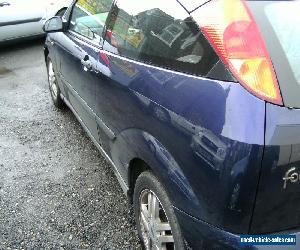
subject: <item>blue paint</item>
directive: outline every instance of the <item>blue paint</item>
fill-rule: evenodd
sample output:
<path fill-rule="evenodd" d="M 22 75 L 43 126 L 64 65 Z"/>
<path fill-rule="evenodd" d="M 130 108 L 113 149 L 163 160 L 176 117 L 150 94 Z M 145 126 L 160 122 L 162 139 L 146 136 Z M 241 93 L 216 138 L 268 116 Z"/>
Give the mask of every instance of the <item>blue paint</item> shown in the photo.
<path fill-rule="evenodd" d="M 254 247 L 239 246 L 239 234 L 276 232 L 299 226 L 299 210 L 291 211 L 289 197 L 293 197 L 295 206 L 299 208 L 299 192 L 291 184 L 285 192 L 282 188 L 282 179 L 286 170 L 300 162 L 300 127 L 299 110 L 293 110 L 268 104 L 249 93 L 239 83 L 217 80 L 180 73 L 130 60 L 105 50 L 108 45 L 104 43 L 102 47 L 86 41 L 80 36 L 67 31 L 49 34 L 45 45 L 53 62 L 59 77 L 59 85 L 63 94 L 75 111 L 82 119 L 95 141 L 101 146 L 117 168 L 129 190 L 133 189 L 130 182 L 130 162 L 134 159 L 140 159 L 147 163 L 166 189 L 175 208 L 177 217 L 188 245 L 196 249 L 200 246 L 206 246 L 210 249 L 263 249 Z M 85 71 L 80 61 L 87 54 L 92 65 L 92 71 Z M 55 41 L 55 46 L 50 45 L 49 39 Z"/>

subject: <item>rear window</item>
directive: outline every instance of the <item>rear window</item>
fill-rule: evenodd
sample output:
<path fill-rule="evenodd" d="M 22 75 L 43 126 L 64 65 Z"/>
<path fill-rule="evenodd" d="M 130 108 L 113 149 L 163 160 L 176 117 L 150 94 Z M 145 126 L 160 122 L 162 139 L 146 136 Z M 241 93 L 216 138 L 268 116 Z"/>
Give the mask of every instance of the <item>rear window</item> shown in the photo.
<path fill-rule="evenodd" d="M 280 43 L 290 65 L 293 73 L 296 79 L 298 84 L 300 84 L 300 1 L 291 3 L 283 2 L 269 5 L 265 8 L 265 12 Z M 284 18 L 281 17 L 284 12 L 286 14 Z"/>
<path fill-rule="evenodd" d="M 284 104 L 287 106 L 300 108 L 300 1 L 248 1 L 248 4 L 259 26 L 265 41 L 273 63 L 282 93 Z"/>

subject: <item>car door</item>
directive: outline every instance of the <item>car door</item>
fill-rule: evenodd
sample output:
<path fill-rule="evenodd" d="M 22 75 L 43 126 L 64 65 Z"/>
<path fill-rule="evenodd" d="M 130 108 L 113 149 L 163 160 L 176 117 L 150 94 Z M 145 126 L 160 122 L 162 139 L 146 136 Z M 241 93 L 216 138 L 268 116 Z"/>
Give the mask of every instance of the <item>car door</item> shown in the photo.
<path fill-rule="evenodd" d="M 0 0 L 0 41 L 10 40 L 11 39 L 41 34 L 43 33 L 42 28 L 42 20 L 46 12 L 46 5 L 41 1 L 30 0 L 26 1 L 22 0 Z"/>
<path fill-rule="evenodd" d="M 68 100 L 84 124 L 92 134 L 94 138 L 98 138 L 98 130 L 95 121 L 95 105 L 97 78 L 98 70 L 99 53 L 102 45 L 102 35 L 104 24 L 108 14 L 112 0 L 79 0 L 74 3 L 69 19 L 69 28 L 64 32 L 57 34 L 55 38 L 55 43 L 58 62 L 58 69 L 60 73 L 60 77 L 66 90 Z"/>

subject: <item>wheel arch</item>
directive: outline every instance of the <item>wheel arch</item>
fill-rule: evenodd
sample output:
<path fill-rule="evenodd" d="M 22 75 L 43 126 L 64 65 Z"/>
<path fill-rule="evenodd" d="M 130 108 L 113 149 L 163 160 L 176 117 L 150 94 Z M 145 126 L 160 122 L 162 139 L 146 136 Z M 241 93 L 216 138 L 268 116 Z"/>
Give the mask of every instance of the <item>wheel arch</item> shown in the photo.
<path fill-rule="evenodd" d="M 130 200 L 131 204 L 132 202 L 132 200 L 134 189 L 136 182 L 136 181 L 140 175 L 141 174 L 146 171 L 152 171 L 151 167 L 143 160 L 139 158 L 134 158 L 129 162 L 128 171 L 128 183 L 129 189 L 128 193 Z"/>
<path fill-rule="evenodd" d="M 179 202 L 187 202 L 194 203 L 194 205 L 198 207 L 199 203 L 182 169 L 168 150 L 159 140 L 149 133 L 145 131 L 131 128 L 120 133 L 115 140 L 112 146 L 112 159 L 119 169 L 125 166 L 125 170 L 123 172 L 123 178 L 126 182 L 128 186 L 128 193 L 129 197 L 132 196 L 135 183 L 139 175 L 143 172 L 149 170 L 158 178 L 167 191 L 172 201 L 175 204 Z"/>

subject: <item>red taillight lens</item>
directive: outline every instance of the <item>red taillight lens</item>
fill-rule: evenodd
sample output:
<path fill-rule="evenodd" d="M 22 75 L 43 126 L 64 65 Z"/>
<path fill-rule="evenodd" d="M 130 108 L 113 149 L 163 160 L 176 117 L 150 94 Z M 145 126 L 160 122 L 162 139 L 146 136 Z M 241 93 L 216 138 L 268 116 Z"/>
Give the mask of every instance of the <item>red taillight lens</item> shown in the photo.
<path fill-rule="evenodd" d="M 192 15 L 196 22 L 200 25 L 203 32 L 223 61 L 229 68 L 234 75 L 246 89 L 255 95 L 269 102 L 282 105 L 282 100 L 279 88 L 273 67 L 261 35 L 256 23 L 243 0 L 213 0 L 196 10 Z"/>

